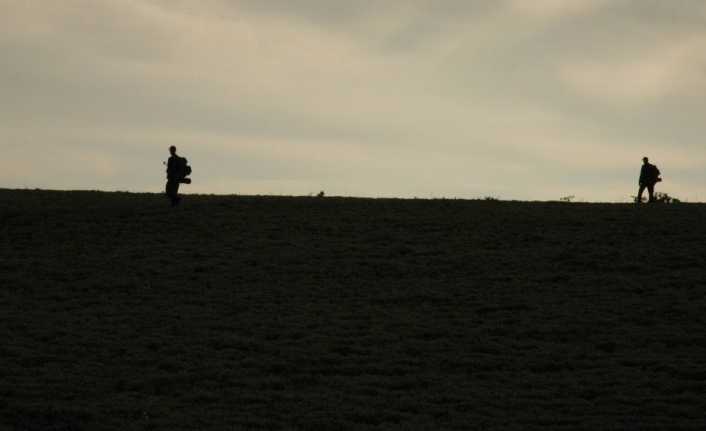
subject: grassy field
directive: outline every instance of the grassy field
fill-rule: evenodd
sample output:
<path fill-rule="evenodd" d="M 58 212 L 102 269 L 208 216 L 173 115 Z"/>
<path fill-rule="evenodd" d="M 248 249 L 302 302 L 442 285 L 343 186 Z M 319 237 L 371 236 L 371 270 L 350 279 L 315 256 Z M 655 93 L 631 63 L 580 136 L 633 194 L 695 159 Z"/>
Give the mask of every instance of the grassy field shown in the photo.
<path fill-rule="evenodd" d="M 657 430 L 706 428 L 706 204 L 659 205 L 546 203 L 488 201 L 222 196 L 186 196 L 183 207 L 171 209 L 163 195 L 145 194 L 0 190 L 0 430 L 230 430 L 253 429 L 350 430 L 395 429 L 516 429 Z"/>

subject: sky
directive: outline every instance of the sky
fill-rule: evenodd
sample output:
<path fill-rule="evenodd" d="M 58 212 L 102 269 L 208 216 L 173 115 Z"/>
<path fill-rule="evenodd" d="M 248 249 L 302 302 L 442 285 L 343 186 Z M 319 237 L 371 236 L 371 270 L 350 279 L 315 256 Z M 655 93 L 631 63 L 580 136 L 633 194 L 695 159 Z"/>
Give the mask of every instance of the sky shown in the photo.
<path fill-rule="evenodd" d="M 0 0 L 0 188 L 93 189 L 162 192 L 169 146 L 174 144 L 193 166 L 193 184 L 182 188 L 190 193 L 304 195 L 325 191 L 327 195 L 386 197 L 483 198 L 554 200 L 568 195 L 584 201 L 627 201 L 636 193 L 641 157 L 646 156 L 661 169 L 664 180 L 656 189 L 687 201 L 706 201 L 706 3 L 702 0 L 355 0 Z"/>

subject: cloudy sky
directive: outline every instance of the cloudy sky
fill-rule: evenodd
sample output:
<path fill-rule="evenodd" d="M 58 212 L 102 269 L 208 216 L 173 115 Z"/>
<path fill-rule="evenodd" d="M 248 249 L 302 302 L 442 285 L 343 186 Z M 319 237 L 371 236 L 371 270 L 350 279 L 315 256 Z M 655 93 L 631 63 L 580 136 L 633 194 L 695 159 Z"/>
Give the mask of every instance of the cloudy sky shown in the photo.
<path fill-rule="evenodd" d="M 660 167 L 665 180 L 657 188 L 688 200 L 706 200 L 706 2 L 700 0 L 173 0 L 0 0 L 0 187 L 161 191 L 168 145 L 176 145 L 195 170 L 189 192 L 303 195 L 325 190 L 328 195 L 473 198 L 491 195 L 506 199 L 556 199 L 570 194 L 587 201 L 625 201 L 634 194 L 642 156 L 647 155 Z"/>

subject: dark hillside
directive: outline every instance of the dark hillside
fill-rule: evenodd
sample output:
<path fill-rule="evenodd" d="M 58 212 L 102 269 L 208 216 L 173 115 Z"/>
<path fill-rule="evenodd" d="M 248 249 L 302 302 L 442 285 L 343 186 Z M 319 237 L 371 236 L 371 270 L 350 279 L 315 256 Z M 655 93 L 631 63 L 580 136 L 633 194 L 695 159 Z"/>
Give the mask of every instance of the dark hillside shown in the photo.
<path fill-rule="evenodd" d="M 145 194 L 0 190 L 0 429 L 55 430 L 428 429 L 612 429 L 619 430 L 706 429 L 706 204 L 659 205 L 538 203 L 481 201 L 278 197 L 186 196 L 183 207 L 172 210 L 162 195 Z"/>

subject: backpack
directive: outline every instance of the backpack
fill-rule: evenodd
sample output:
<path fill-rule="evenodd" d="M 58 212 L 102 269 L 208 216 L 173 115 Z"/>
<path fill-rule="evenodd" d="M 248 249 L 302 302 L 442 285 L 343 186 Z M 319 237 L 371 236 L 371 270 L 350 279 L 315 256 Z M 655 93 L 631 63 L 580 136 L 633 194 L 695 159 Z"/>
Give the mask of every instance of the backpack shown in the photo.
<path fill-rule="evenodd" d="M 184 178 L 188 176 L 192 173 L 192 168 L 188 165 L 188 161 L 186 158 L 182 157 L 178 157 L 177 171 L 179 174 L 179 178 Z"/>
<path fill-rule="evenodd" d="M 191 179 L 187 178 L 192 172 L 192 168 L 188 165 L 188 161 L 186 158 L 177 156 L 176 169 L 178 182 L 186 184 L 191 184 Z"/>

